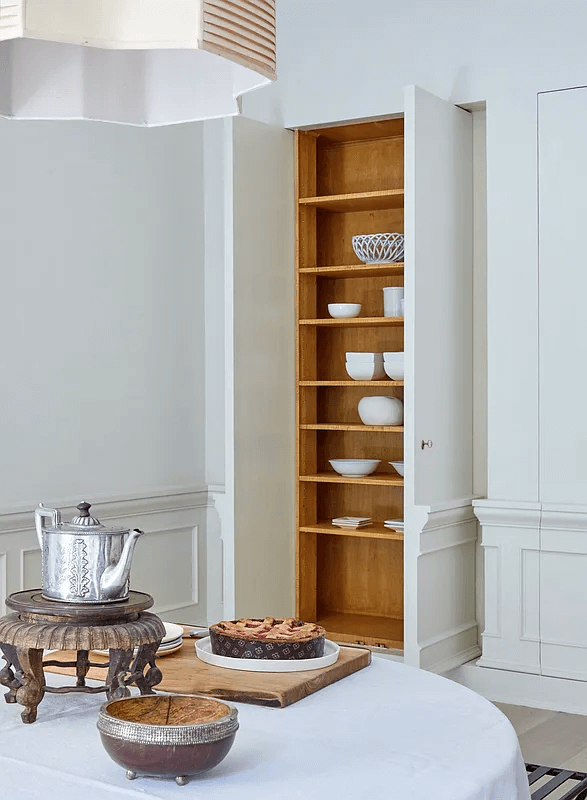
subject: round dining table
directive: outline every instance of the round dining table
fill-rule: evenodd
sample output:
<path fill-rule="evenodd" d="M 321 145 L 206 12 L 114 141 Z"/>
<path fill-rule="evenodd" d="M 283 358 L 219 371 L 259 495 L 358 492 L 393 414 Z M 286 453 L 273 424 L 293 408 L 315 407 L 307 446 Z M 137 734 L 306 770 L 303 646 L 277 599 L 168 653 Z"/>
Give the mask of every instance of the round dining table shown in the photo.
<path fill-rule="evenodd" d="M 23 725 L 14 705 L 0 704 L 0 797 L 24 800 L 115 800 L 157 798 L 212 800 L 331 800 L 370 798 L 397 800 L 529 800 L 526 772 L 515 733 L 507 718 L 489 701 L 451 680 L 377 656 L 368 667 L 283 709 L 237 703 L 240 725 L 233 748 L 221 764 L 182 787 L 171 781 L 141 777 L 129 783 L 122 768 L 110 760 L 102 746 L 96 726 L 98 709 L 104 698 L 98 695 L 54 694 L 45 700 L 33 725 Z M 69 680 L 53 674 L 50 681 L 56 685 Z"/>

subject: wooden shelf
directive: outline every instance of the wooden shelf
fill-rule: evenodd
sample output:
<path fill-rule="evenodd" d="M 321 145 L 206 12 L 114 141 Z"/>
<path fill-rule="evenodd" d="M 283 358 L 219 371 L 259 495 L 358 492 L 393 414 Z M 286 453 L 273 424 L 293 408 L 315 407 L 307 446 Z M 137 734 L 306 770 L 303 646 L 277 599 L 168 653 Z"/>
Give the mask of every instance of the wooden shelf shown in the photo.
<path fill-rule="evenodd" d="M 395 473 L 375 473 L 362 477 L 347 478 L 333 471 L 319 473 L 312 475 L 303 475 L 299 476 L 299 481 L 319 483 L 333 483 L 363 485 L 375 485 L 404 486 L 404 478 Z"/>
<path fill-rule="evenodd" d="M 404 317 L 357 317 L 353 318 L 336 318 L 314 319 L 299 319 L 299 325 L 309 325 L 335 327 L 396 327 L 403 326 L 404 322 Z"/>
<path fill-rule="evenodd" d="M 299 269 L 299 273 L 303 275 L 313 275 L 326 278 L 363 278 L 403 274 L 404 268 L 404 262 L 394 262 L 396 263 L 376 264 L 364 264 L 340 266 L 305 267 Z"/>
<path fill-rule="evenodd" d="M 366 644 L 373 646 L 382 645 L 389 648 L 403 649 L 404 633 L 404 624 L 403 619 L 368 615 L 333 612 L 327 612 L 318 616 L 317 623 L 326 629 L 328 639 L 341 642 Z"/>
<path fill-rule="evenodd" d="M 401 426 L 392 426 L 337 423 L 306 423 L 299 425 L 300 429 L 305 430 L 328 431 L 341 431 L 380 432 L 403 433 L 405 427 Z"/>
<path fill-rule="evenodd" d="M 403 532 L 399 532 L 393 531 L 387 528 L 380 522 L 375 522 L 370 526 L 353 530 L 340 528 L 334 525 L 329 521 L 323 521 L 313 525 L 305 525 L 298 527 L 301 532 L 313 533 L 364 538 L 395 540 L 403 541 L 404 537 Z"/>
<path fill-rule="evenodd" d="M 336 212 L 371 211 L 389 209 L 403 209 L 404 197 L 404 189 L 391 189 L 379 191 L 308 197 L 299 198 L 299 205 L 304 206 L 310 206 Z"/>
<path fill-rule="evenodd" d="M 404 387 L 404 381 L 380 380 L 367 381 L 343 380 L 337 381 L 328 380 L 324 381 L 298 381 L 299 387 L 368 387 L 372 388 L 381 387 Z"/>

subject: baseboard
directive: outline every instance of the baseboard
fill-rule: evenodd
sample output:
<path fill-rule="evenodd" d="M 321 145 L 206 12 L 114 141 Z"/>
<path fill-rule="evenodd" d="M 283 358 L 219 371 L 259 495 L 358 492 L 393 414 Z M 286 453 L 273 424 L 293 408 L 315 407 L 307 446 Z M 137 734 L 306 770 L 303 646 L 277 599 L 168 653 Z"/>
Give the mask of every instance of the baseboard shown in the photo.
<path fill-rule="evenodd" d="M 494 702 L 523 706 L 583 715 L 587 715 L 587 681 L 582 681 L 516 672 L 479 666 L 477 662 L 470 662 L 444 674 L 445 676 L 469 688 Z"/>

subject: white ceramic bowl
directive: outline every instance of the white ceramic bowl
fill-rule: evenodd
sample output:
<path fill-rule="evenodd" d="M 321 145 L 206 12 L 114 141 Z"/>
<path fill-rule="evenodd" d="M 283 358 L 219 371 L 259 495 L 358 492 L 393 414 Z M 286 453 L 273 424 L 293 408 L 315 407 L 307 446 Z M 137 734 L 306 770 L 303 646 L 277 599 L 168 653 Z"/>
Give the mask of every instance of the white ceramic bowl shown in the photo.
<path fill-rule="evenodd" d="M 377 459 L 335 459 L 328 461 L 335 471 L 344 477 L 364 477 L 374 472 L 381 461 Z"/>
<path fill-rule="evenodd" d="M 383 362 L 378 361 L 373 363 L 365 362 L 359 362 L 353 363 L 346 361 L 346 369 L 347 373 L 353 380 L 362 381 L 366 381 L 377 380 L 385 377 L 385 371 Z"/>
<path fill-rule="evenodd" d="M 328 310 L 331 317 L 336 318 L 348 318 L 357 317 L 361 310 L 361 304 L 355 303 L 328 303 Z"/>
<path fill-rule="evenodd" d="M 394 352 L 384 353 L 384 372 L 393 380 L 404 380 L 404 351 L 399 352 Z"/>
<path fill-rule="evenodd" d="M 361 420 L 365 425 L 401 425 L 403 418 L 403 403 L 398 398 L 387 396 L 366 396 L 359 401 L 358 408 L 358 413 Z"/>
<path fill-rule="evenodd" d="M 403 461 L 399 461 L 397 462 L 388 462 L 389 464 L 393 466 L 396 471 L 403 477 L 404 475 L 404 463 Z"/>
<path fill-rule="evenodd" d="M 376 233 L 374 234 L 365 234 L 352 237 L 352 245 L 355 253 L 360 260 L 368 264 L 387 263 L 391 263 L 401 261 L 404 255 L 404 235 L 399 233 Z"/>
<path fill-rule="evenodd" d="M 346 361 L 350 363 L 363 363 L 367 362 L 371 363 L 378 362 L 383 362 L 384 358 L 383 353 L 357 352 L 346 352 Z"/>

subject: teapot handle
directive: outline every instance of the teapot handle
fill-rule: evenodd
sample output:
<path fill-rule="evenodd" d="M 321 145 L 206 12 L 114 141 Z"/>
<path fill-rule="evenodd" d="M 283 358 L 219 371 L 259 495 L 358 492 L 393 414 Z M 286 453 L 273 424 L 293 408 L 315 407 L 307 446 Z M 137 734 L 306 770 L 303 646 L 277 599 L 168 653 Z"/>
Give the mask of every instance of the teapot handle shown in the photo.
<path fill-rule="evenodd" d="M 43 528 L 43 517 L 51 517 L 52 524 L 55 526 L 61 523 L 61 512 L 56 509 L 45 507 L 41 502 L 35 512 L 35 525 L 39 546 L 42 551 L 43 542 L 42 538 Z"/>

